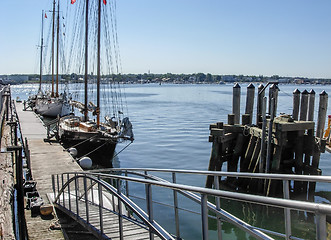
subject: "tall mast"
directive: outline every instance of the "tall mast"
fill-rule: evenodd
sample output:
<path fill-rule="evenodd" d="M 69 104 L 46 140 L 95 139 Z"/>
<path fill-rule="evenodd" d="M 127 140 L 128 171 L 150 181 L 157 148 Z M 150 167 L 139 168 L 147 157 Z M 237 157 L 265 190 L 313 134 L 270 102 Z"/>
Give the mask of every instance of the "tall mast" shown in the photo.
<path fill-rule="evenodd" d="M 88 4 L 89 6 L 88 2 L 90 1 L 86 0 L 86 6 L 85 31 L 85 92 L 84 113 L 84 120 L 87 121 L 88 115 L 88 100 L 87 96 L 88 92 L 87 93 L 88 83 Z"/>
<path fill-rule="evenodd" d="M 41 90 L 42 74 L 42 61 L 43 57 L 42 59 L 43 53 L 43 28 L 44 16 L 44 12 L 42 9 L 42 23 L 41 38 L 41 43 L 40 50 L 41 48 L 40 55 L 40 74 L 39 89 L 39 93 Z"/>
<path fill-rule="evenodd" d="M 100 77 L 101 79 L 100 72 L 100 52 L 101 34 L 101 0 L 99 0 L 98 3 L 98 30 L 97 55 L 97 107 L 96 111 L 97 115 L 97 124 L 99 127 L 100 121 Z"/>
<path fill-rule="evenodd" d="M 53 2 L 53 15 L 52 32 L 52 89 L 51 96 L 54 97 L 54 46 L 55 24 L 55 0 Z"/>
<path fill-rule="evenodd" d="M 58 97 L 59 95 L 58 87 L 59 81 L 58 74 L 59 76 L 59 2 L 61 1 L 58 1 L 57 19 L 57 38 L 56 55 L 56 92 L 55 96 Z"/>

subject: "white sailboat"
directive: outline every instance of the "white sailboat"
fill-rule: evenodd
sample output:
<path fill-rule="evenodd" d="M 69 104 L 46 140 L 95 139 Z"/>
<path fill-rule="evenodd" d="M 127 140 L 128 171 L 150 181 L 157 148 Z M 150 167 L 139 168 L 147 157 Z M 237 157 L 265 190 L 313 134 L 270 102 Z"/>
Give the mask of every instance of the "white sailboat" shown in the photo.
<path fill-rule="evenodd" d="M 60 11 L 59 7 L 59 3 L 58 1 L 57 18 L 57 44 L 56 51 L 57 49 L 56 60 L 56 91 L 54 91 L 54 51 L 55 45 L 54 47 L 55 37 L 55 4 L 56 4 L 55 0 L 53 2 L 53 11 L 52 34 L 52 92 L 47 94 L 43 93 L 41 89 L 42 73 L 42 68 L 43 46 L 43 26 L 44 14 L 42 17 L 42 25 L 41 44 L 40 67 L 40 81 L 39 90 L 35 102 L 34 107 L 34 111 L 40 115 L 54 118 L 58 116 L 62 117 L 67 115 L 71 113 L 71 108 L 69 102 L 68 95 L 66 91 L 63 92 L 65 93 L 59 94 L 58 84 L 59 86 L 59 23 L 60 25 L 59 19 L 59 15 Z"/>

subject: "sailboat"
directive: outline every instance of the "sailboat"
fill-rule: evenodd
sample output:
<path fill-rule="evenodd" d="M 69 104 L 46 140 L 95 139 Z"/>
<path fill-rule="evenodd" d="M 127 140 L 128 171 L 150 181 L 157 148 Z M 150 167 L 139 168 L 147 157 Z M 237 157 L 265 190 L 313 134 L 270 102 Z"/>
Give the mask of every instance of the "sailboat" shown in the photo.
<path fill-rule="evenodd" d="M 93 1 L 89 4 L 89 0 L 85 0 L 85 38 L 84 42 L 85 48 L 84 60 L 85 67 L 84 72 L 84 102 L 75 101 L 71 101 L 72 106 L 79 110 L 82 116 L 72 115 L 67 116 L 60 119 L 58 125 L 58 132 L 60 140 L 65 148 L 74 147 L 77 151 L 77 158 L 81 159 L 86 156 L 92 159 L 93 163 L 106 167 L 112 167 L 112 159 L 114 155 L 115 148 L 118 142 L 125 140 L 129 140 L 132 142 L 134 138 L 132 130 L 132 125 L 128 117 L 124 117 L 123 112 L 119 111 L 113 113 L 113 116 L 104 116 L 105 121 L 101 122 L 100 118 L 102 109 L 100 104 L 101 94 L 100 86 L 102 80 L 109 83 L 114 81 L 114 77 L 106 79 L 101 79 L 101 30 L 101 22 L 102 2 L 106 5 L 105 0 Z M 93 18 L 89 16 L 89 7 L 96 9 L 97 21 L 96 30 L 97 34 L 96 65 L 97 69 L 96 84 L 96 104 L 89 100 L 89 86 L 89 80 L 93 80 L 93 75 L 88 73 L 89 61 L 89 56 L 88 52 L 89 46 L 89 21 Z M 96 8 L 94 5 L 96 1 L 98 3 Z M 71 4 L 76 2 L 73 0 Z M 92 120 L 93 117 L 97 119 Z"/>
<path fill-rule="evenodd" d="M 42 74 L 43 74 L 42 70 L 43 52 L 43 37 L 44 19 L 44 10 L 42 10 L 42 23 L 41 32 L 40 51 L 40 65 L 39 82 L 39 86 L 37 94 L 30 95 L 28 98 L 27 102 L 24 102 L 24 108 L 25 110 L 29 108 L 33 109 L 31 110 L 35 109 L 37 102 L 39 102 L 43 99 L 45 98 L 45 94 L 43 93 L 41 84 L 42 82 Z"/>
<path fill-rule="evenodd" d="M 58 90 L 59 80 L 59 11 L 60 13 L 59 7 L 59 3 L 58 1 L 57 20 L 57 38 L 56 71 L 56 92 L 54 92 L 54 51 L 55 45 L 54 47 L 55 37 L 55 5 L 56 3 L 55 0 L 53 2 L 53 11 L 52 34 L 52 92 L 49 94 L 44 94 L 41 89 L 42 75 L 42 68 L 43 46 L 43 27 L 44 13 L 42 16 L 42 27 L 41 42 L 40 65 L 40 80 L 38 93 L 35 102 L 34 107 L 34 111 L 40 115 L 54 118 L 58 116 L 62 117 L 67 115 L 71 113 L 71 108 L 70 106 L 67 92 L 65 91 L 61 94 L 59 94 L 59 88 Z"/>

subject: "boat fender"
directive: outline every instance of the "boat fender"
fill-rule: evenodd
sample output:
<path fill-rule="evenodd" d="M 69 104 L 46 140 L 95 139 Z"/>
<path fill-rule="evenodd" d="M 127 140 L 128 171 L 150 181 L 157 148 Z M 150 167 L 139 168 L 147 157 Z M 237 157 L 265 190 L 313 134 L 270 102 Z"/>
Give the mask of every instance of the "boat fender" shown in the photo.
<path fill-rule="evenodd" d="M 90 169 L 92 166 L 92 162 L 91 158 L 87 157 L 84 157 L 80 159 L 79 162 L 80 166 L 85 169 Z"/>
<path fill-rule="evenodd" d="M 75 148 L 71 148 L 70 147 L 69 152 L 72 157 L 76 157 L 78 153 L 77 149 Z"/>

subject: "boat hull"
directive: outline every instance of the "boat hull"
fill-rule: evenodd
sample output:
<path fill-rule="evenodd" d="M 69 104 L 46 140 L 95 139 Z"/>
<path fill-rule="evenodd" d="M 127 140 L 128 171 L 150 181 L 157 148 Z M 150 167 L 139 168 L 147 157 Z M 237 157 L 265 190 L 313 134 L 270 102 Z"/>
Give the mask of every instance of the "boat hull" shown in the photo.
<path fill-rule="evenodd" d="M 43 116 L 55 118 L 55 117 L 60 116 L 60 117 L 68 115 L 71 111 L 70 109 L 70 105 L 61 101 L 50 101 L 52 102 L 44 101 L 40 101 L 42 102 L 37 102 L 35 108 L 35 112 Z"/>
<path fill-rule="evenodd" d="M 93 164 L 99 165 L 103 167 L 108 168 L 112 167 L 112 158 L 113 158 L 117 142 L 112 139 L 106 137 L 102 137 L 101 133 L 95 132 L 76 132 L 63 129 L 60 128 L 59 137 L 60 135 L 60 140 L 63 146 L 67 149 L 73 147 L 77 149 L 77 154 L 76 158 L 80 158 L 86 156 L 91 158 Z"/>

